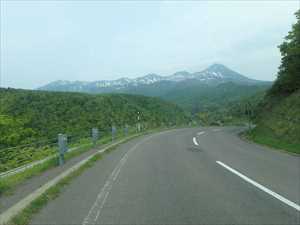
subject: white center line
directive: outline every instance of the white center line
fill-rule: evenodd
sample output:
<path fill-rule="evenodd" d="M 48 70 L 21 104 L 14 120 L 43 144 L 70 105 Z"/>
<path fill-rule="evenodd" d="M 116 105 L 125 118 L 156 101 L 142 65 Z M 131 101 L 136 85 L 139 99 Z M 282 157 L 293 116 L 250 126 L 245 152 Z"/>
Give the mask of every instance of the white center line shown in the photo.
<path fill-rule="evenodd" d="M 212 131 L 216 132 L 221 131 L 221 129 L 215 129 Z"/>
<path fill-rule="evenodd" d="M 121 168 L 124 164 L 127 157 L 128 151 L 123 158 L 120 161 L 109 177 L 105 184 L 98 195 L 93 205 L 89 211 L 88 214 L 84 220 L 82 224 L 83 225 L 92 225 L 96 224 L 96 222 L 99 216 L 101 211 L 103 208 L 107 198 L 112 188 L 113 182 L 115 181 L 115 177 L 118 176 L 119 172 Z"/>
<path fill-rule="evenodd" d="M 134 151 L 140 145 L 144 143 L 154 136 L 159 135 L 157 134 L 156 134 L 149 137 L 138 143 L 127 152 L 118 163 L 106 181 L 103 187 L 100 191 L 94 203 L 90 209 L 87 215 L 84 219 L 82 223 L 82 225 L 93 225 L 97 224 L 97 220 L 99 217 L 106 201 L 109 195 L 113 185 L 121 171 L 122 168 L 126 162 L 130 153 Z"/>
<path fill-rule="evenodd" d="M 299 211 L 300 211 L 300 206 L 297 204 L 291 201 L 276 193 L 253 180 L 242 174 L 234 169 L 219 161 L 216 161 L 216 163 L 217 163 L 225 168 L 231 172 L 235 174 L 244 180 L 258 188 L 263 191 L 274 197 L 284 203 L 290 206 Z"/>
<path fill-rule="evenodd" d="M 193 140 L 194 144 L 198 146 L 199 145 L 195 137 L 193 137 Z"/>
<path fill-rule="evenodd" d="M 206 132 L 202 131 L 197 133 L 199 135 L 205 134 L 204 133 Z"/>

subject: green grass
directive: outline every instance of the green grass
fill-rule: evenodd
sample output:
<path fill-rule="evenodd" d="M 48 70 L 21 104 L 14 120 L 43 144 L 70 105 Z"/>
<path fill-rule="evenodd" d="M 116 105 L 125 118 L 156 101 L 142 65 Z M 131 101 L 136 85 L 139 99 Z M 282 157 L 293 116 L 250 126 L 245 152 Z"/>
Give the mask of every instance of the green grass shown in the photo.
<path fill-rule="evenodd" d="M 300 154 L 300 143 L 290 142 L 282 139 L 275 135 L 271 132 L 264 132 L 261 130 L 256 129 L 248 132 L 243 135 L 243 136 L 250 140 L 259 144 L 264 145 L 270 147 L 274 149 L 286 151 L 288 152 Z"/>
<path fill-rule="evenodd" d="M 246 137 L 251 140 L 260 144 L 269 146 L 276 149 L 279 149 L 294 153 L 300 154 L 300 90 L 288 96 L 274 96 L 266 98 L 263 103 L 260 109 L 255 122 L 257 126 L 246 134 Z"/>
<path fill-rule="evenodd" d="M 39 147 L 28 147 L 8 150 L 0 154 L 0 172 L 5 172 L 10 170 L 24 165 L 32 162 L 40 160 L 56 153 L 57 151 L 57 147 L 46 145 L 47 146 Z"/>

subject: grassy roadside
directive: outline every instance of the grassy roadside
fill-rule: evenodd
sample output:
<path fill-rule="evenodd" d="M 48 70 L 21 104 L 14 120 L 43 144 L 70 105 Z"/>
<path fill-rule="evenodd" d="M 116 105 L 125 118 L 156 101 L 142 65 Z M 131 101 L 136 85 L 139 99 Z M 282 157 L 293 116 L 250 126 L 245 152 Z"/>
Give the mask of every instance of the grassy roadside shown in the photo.
<path fill-rule="evenodd" d="M 300 90 L 299 90 L 287 96 L 283 95 L 275 96 L 268 96 L 264 101 L 259 109 L 257 114 L 255 120 L 256 127 L 250 131 L 247 132 L 245 136 L 250 140 L 260 144 L 268 146 L 272 148 L 286 151 L 292 153 L 300 154 Z"/>
<path fill-rule="evenodd" d="M 265 146 L 272 148 L 272 149 L 300 155 L 300 143 L 290 142 L 288 142 L 282 139 L 275 135 L 271 132 L 263 131 L 260 129 L 255 129 L 241 134 L 241 137 L 244 138 L 249 141 Z"/>
<path fill-rule="evenodd" d="M 0 197 L 7 194 L 13 194 L 14 191 L 16 187 L 25 181 L 46 171 L 57 166 L 58 166 L 58 161 L 57 157 L 54 157 L 41 164 L 36 165 L 17 174 L 6 177 L 0 179 Z M 74 145 L 69 147 L 78 147 L 75 151 L 67 152 L 65 156 L 65 160 L 67 161 L 74 157 L 78 156 L 94 147 L 96 148 L 104 144 L 111 142 L 111 136 L 104 136 L 97 142 L 96 146 L 92 146 L 94 145 L 85 141 L 84 141 L 79 145 L 81 146 L 76 146 Z M 117 141 L 125 137 L 125 135 L 123 134 L 118 134 L 116 137 L 115 141 Z M 127 135 L 129 136 L 134 134 L 133 130 Z"/>
<path fill-rule="evenodd" d="M 62 193 L 64 189 L 71 183 L 72 179 L 77 177 L 82 174 L 84 170 L 94 165 L 97 161 L 101 159 L 103 155 L 99 153 L 95 155 L 90 159 L 83 165 L 66 177 L 60 181 L 54 186 L 50 188 L 44 193 L 39 197 L 33 201 L 23 210 L 16 216 L 12 218 L 8 224 L 11 225 L 25 225 L 29 224 L 33 216 L 37 213 L 50 201 L 58 197 L 60 193 Z M 116 149 L 119 145 L 132 139 L 140 136 L 160 131 L 166 130 L 168 129 L 155 129 L 153 130 L 145 131 L 139 134 L 133 135 L 129 137 L 122 142 L 111 147 L 107 149 L 104 153 L 108 153 Z"/>

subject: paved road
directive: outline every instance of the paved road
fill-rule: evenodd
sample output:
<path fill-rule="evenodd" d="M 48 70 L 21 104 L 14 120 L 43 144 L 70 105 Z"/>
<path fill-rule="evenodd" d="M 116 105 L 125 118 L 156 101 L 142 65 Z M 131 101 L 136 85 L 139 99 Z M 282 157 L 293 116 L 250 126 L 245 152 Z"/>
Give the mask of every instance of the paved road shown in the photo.
<path fill-rule="evenodd" d="M 38 214 L 32 219 L 32 224 L 178 224 L 300 224 L 300 189 L 300 157 L 277 151 L 272 150 L 242 141 L 237 136 L 238 128 L 231 127 L 223 128 L 215 128 L 197 128 L 168 131 L 140 138 L 123 145 L 114 151 L 108 154 L 93 167 L 84 172 L 81 176 L 75 179 L 58 198 L 52 201 Z"/>

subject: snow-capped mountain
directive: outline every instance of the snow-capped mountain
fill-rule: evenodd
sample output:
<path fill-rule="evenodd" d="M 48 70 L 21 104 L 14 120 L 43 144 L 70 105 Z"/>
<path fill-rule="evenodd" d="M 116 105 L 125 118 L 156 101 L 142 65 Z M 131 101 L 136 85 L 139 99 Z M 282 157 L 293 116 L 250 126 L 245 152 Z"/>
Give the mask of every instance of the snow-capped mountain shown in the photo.
<path fill-rule="evenodd" d="M 200 72 L 191 73 L 184 71 L 177 72 L 169 76 L 162 76 L 155 74 L 148 74 L 148 75 L 136 78 L 122 78 L 114 80 L 103 80 L 91 82 L 73 81 L 69 81 L 61 80 L 53 82 L 39 88 L 40 90 L 63 91 L 86 92 L 95 92 L 99 93 L 106 92 L 123 92 L 130 93 L 129 89 L 136 88 L 142 86 L 146 86 L 158 84 L 159 86 L 161 82 L 173 83 L 177 83 L 185 81 L 193 80 L 204 84 L 211 85 L 217 85 L 222 83 L 231 82 L 241 84 L 255 84 L 261 82 L 261 81 L 254 80 L 240 74 L 230 69 L 223 65 L 219 64 L 214 64 L 206 69 Z"/>

